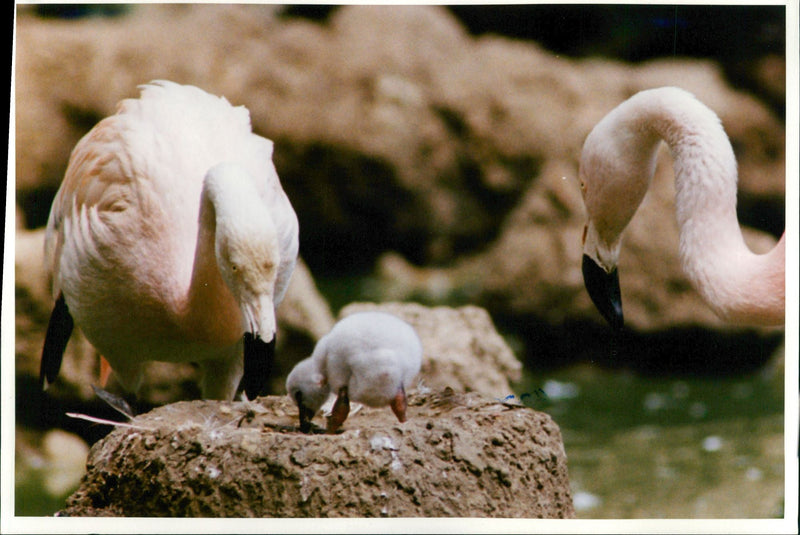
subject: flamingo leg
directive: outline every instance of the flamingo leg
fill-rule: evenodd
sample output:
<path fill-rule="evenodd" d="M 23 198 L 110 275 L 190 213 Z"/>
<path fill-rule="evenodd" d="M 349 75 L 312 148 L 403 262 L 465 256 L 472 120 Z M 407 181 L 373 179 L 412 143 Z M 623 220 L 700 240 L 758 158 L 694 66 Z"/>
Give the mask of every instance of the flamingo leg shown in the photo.
<path fill-rule="evenodd" d="M 403 386 L 401 385 L 397 392 L 396 396 L 392 400 L 390 404 L 392 410 L 398 419 L 401 423 L 406 421 L 407 397 Z"/>
<path fill-rule="evenodd" d="M 333 406 L 331 415 L 328 420 L 327 427 L 327 432 L 331 434 L 336 432 L 336 431 L 346 419 L 350 411 L 348 392 L 347 386 L 343 386 L 339 391 L 335 402 Z"/>
<path fill-rule="evenodd" d="M 112 370 L 112 368 L 110 364 L 101 354 L 100 359 L 100 369 L 99 378 L 100 384 L 103 389 L 107 388 L 107 384 Z"/>

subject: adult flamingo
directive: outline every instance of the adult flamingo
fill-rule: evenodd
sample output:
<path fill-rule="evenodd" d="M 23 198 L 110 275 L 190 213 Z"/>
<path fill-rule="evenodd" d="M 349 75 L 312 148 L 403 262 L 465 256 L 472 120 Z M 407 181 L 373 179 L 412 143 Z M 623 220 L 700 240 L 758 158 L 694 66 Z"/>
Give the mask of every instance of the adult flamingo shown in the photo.
<path fill-rule="evenodd" d="M 46 231 L 45 260 L 56 302 L 46 334 L 39 376 L 44 389 L 56 379 L 74 320 L 94 346 L 108 361 L 123 386 L 134 393 L 139 389 L 145 361 L 197 361 L 203 373 L 200 386 L 204 398 L 232 399 L 241 383 L 248 398 L 256 397 L 264 386 L 274 354 L 276 324 L 274 308 L 284 296 L 298 253 L 298 225 L 296 215 L 281 186 L 272 161 L 272 142 L 252 133 L 248 111 L 193 87 L 160 80 L 141 87 L 141 98 L 122 100 L 116 114 L 101 121 L 75 146 L 62 184 L 54 200 Z"/>
<path fill-rule="evenodd" d="M 583 277 L 589 294 L 601 314 L 615 329 L 624 326 L 617 267 L 622 233 L 640 204 L 650 184 L 654 172 L 658 146 L 663 139 L 669 147 L 674 160 L 677 220 L 680 230 L 679 254 L 684 271 L 698 292 L 721 319 L 732 323 L 752 325 L 777 325 L 785 322 L 785 233 L 769 253 L 762 255 L 752 253 L 744 242 L 736 215 L 737 166 L 733 150 L 716 114 L 689 93 L 677 88 L 665 87 L 640 92 L 618 106 L 597 124 L 585 141 L 580 163 L 580 183 L 588 217 L 583 236 Z"/>

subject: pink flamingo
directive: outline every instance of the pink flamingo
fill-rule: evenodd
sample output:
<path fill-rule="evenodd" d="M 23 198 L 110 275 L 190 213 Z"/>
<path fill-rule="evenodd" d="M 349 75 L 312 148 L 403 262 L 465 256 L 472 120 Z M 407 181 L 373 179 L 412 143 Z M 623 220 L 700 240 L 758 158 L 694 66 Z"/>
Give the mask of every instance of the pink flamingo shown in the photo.
<path fill-rule="evenodd" d="M 56 379 L 65 347 L 75 323 L 111 366 L 124 387 L 135 393 L 140 386 L 144 363 L 149 360 L 198 362 L 203 374 L 201 385 L 203 398 L 232 399 L 241 383 L 249 398 L 257 396 L 265 383 L 274 354 L 276 324 L 274 308 L 284 296 L 298 253 L 298 225 L 296 215 L 280 184 L 272 159 L 272 142 L 252 133 L 248 111 L 193 87 L 160 80 L 141 87 L 141 98 L 121 101 L 116 114 L 98 123 L 74 148 L 63 182 L 54 200 L 46 232 L 45 257 L 56 302 L 46 334 L 39 377 L 45 388 Z"/>
<path fill-rule="evenodd" d="M 666 87 L 640 92 L 618 106 L 597 124 L 585 141 L 580 163 L 580 184 L 588 216 L 583 235 L 583 270 L 585 285 L 598 310 L 615 329 L 624 326 L 617 267 L 622 233 L 640 204 L 650 184 L 655 168 L 657 150 L 662 139 L 669 146 L 674 160 L 677 220 L 680 230 L 680 259 L 685 272 L 695 288 L 720 318 L 731 323 L 753 325 L 777 325 L 785 323 L 785 233 L 771 251 L 764 255 L 752 254 L 743 240 L 736 213 L 737 166 L 733 150 L 716 114 L 689 93 L 677 88 Z"/>

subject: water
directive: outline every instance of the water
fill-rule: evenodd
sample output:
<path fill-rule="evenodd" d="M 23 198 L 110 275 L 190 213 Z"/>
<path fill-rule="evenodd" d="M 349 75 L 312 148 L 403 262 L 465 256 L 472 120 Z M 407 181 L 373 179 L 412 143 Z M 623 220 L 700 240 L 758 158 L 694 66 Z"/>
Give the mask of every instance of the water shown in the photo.
<path fill-rule="evenodd" d="M 77 487 L 59 496 L 54 496 L 45 490 L 44 474 L 37 470 L 24 469 L 16 469 L 15 486 L 15 516 L 51 516 L 64 507 L 67 498 L 75 491 Z M 15 462 L 18 466 L 23 463 L 18 455 Z"/>
<path fill-rule="evenodd" d="M 759 518 L 781 517 L 783 513 L 784 480 L 782 368 L 770 366 L 751 374 L 719 379 L 641 377 L 622 371 L 607 371 L 583 364 L 545 374 L 527 374 L 517 389 L 517 398 L 527 405 L 550 414 L 562 429 L 576 512 L 580 518 Z"/>
<path fill-rule="evenodd" d="M 606 437 L 638 426 L 676 426 L 731 419 L 756 418 L 783 414 L 783 396 L 782 377 L 778 381 L 775 375 L 781 372 L 767 368 L 748 375 L 725 378 L 692 378 L 642 377 L 626 371 L 607 371 L 587 365 L 579 365 L 537 376 L 528 372 L 522 383 L 517 386 L 517 394 L 524 404 L 548 413 L 564 428 L 590 433 L 597 437 Z"/>

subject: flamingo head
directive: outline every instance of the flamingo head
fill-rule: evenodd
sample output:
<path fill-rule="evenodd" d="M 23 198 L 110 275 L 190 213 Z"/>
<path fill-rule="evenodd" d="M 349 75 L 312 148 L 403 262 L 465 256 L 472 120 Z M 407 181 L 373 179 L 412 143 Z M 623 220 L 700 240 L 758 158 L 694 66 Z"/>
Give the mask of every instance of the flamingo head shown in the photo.
<path fill-rule="evenodd" d="M 315 361 L 310 357 L 297 364 L 287 377 L 286 388 L 289 395 L 298 406 L 299 412 L 300 430 L 306 434 L 311 430 L 311 421 L 330 395 L 330 387 L 325 377 L 319 370 Z"/>
<path fill-rule="evenodd" d="M 597 309 L 613 328 L 620 329 L 624 326 L 617 266 L 619 257 L 622 233 L 637 210 L 648 188 L 654 172 L 660 139 L 654 129 L 646 128 L 643 123 L 644 115 L 631 103 L 612 110 L 597 124 L 586 138 L 581 155 L 579 169 L 580 187 L 588 218 L 583 235 L 583 275 L 586 288 Z"/>
<path fill-rule="evenodd" d="M 599 238 L 592 221 L 589 221 L 584 228 L 583 243 L 582 271 L 585 285 L 590 297 L 598 310 L 606 321 L 616 330 L 621 329 L 624 324 L 617 262 L 619 257 L 620 243 L 618 239 L 611 244 Z"/>
<path fill-rule="evenodd" d="M 219 164 L 209 171 L 206 183 L 216 184 L 214 207 L 216 211 L 215 254 L 221 276 L 240 309 L 244 333 L 244 389 L 248 398 L 252 399 L 258 395 L 267 379 L 274 356 L 276 327 L 275 306 L 275 289 L 280 263 L 280 251 L 277 230 L 268 210 L 253 187 L 250 175 L 242 168 L 234 164 Z"/>

